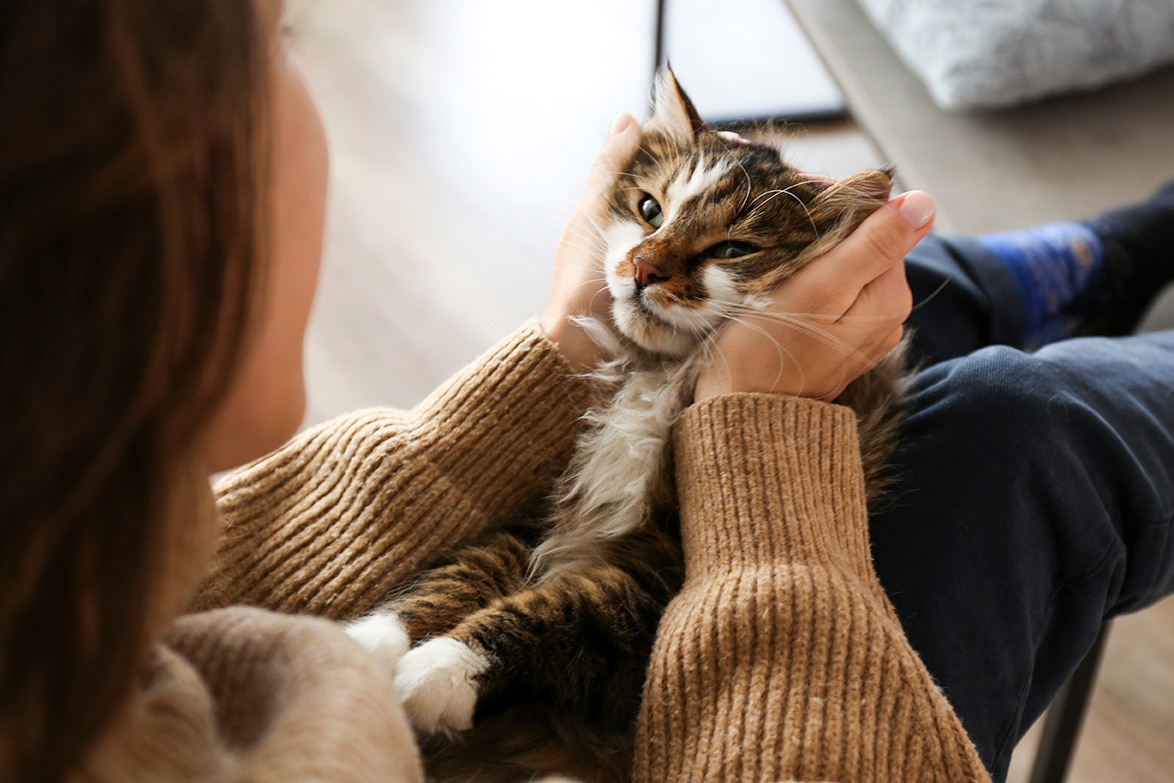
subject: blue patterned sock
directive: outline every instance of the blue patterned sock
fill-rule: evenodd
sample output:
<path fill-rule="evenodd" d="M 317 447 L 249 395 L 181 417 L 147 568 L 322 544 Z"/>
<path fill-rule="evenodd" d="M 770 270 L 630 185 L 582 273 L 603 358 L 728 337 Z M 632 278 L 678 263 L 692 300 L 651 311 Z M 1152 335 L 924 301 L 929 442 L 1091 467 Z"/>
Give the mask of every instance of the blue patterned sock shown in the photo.
<path fill-rule="evenodd" d="M 1018 283 L 1026 307 L 1024 333 L 1020 346 L 1029 350 L 1080 334 L 1095 314 L 1095 296 L 1104 274 L 1104 250 L 1098 234 L 1088 225 L 1076 222 L 1059 222 L 1026 229 L 979 236 L 977 241 L 1005 263 Z"/>
<path fill-rule="evenodd" d="M 1132 334 L 1136 331 L 1157 298 L 1174 279 L 1174 180 L 1159 188 L 1149 199 L 1100 214 L 1085 221 L 1100 239 L 1104 250 L 1104 275 L 1093 305 L 1094 314 L 1081 333 L 1112 336 Z"/>

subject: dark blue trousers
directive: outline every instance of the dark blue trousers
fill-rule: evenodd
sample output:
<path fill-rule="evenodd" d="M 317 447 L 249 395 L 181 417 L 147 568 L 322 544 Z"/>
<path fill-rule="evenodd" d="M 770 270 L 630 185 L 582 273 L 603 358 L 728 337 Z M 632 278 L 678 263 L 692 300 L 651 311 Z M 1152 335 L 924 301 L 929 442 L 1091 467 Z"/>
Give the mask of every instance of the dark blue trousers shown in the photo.
<path fill-rule="evenodd" d="M 870 523 L 875 566 L 913 645 L 954 706 L 996 782 L 1004 779 L 1012 750 L 1090 649 L 1105 619 L 1150 605 L 1174 590 L 1174 331 L 1119 339 L 1081 338 L 1054 343 L 1028 355 L 1015 347 L 1022 322 L 1018 290 L 1003 264 L 971 241 L 930 236 L 909 257 L 908 274 L 917 304 L 909 324 L 915 329 L 914 352 L 924 365 L 916 380 L 895 463 L 896 485 Z"/>

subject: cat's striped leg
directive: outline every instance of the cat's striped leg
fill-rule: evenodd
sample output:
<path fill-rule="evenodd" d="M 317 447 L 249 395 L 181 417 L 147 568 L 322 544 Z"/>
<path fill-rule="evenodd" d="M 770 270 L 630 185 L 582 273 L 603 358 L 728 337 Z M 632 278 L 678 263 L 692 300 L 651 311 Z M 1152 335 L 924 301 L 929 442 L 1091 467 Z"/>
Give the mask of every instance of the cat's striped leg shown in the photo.
<path fill-rule="evenodd" d="M 589 720 L 601 717 L 635 716 L 645 668 L 658 619 L 669 596 L 646 588 L 624 570 L 610 566 L 599 566 L 515 593 L 468 618 L 445 636 L 424 642 L 405 654 L 396 673 L 396 684 L 414 727 L 425 733 L 451 732 L 471 728 L 477 709 L 497 710 L 522 701 L 537 701 L 569 708 Z"/>
<path fill-rule="evenodd" d="M 472 613 L 521 586 L 525 579 L 529 550 L 527 543 L 512 531 L 496 531 L 458 550 L 443 562 L 427 571 L 389 603 L 375 612 L 348 625 L 346 631 L 371 652 L 389 672 L 394 672 L 403 656 L 415 642 L 446 633 Z"/>

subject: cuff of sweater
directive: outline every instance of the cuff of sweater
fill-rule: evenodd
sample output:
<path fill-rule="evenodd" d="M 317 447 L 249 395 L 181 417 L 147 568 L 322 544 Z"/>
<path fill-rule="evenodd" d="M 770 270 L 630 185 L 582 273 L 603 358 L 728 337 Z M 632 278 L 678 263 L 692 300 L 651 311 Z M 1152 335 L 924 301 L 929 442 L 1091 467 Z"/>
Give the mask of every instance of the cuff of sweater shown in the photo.
<path fill-rule="evenodd" d="M 674 452 L 684 543 L 690 575 L 703 575 L 707 570 L 780 563 L 834 564 L 859 573 L 873 573 L 867 535 L 867 517 L 855 415 L 845 407 L 798 398 L 763 394 L 740 394 L 711 398 L 684 411 L 674 430 Z"/>

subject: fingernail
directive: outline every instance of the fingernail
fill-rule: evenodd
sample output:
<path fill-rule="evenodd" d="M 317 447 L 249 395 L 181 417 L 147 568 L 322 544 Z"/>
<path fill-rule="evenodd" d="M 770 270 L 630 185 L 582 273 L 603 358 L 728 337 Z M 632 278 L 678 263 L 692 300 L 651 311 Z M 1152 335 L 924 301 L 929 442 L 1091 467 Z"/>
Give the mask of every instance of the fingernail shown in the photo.
<path fill-rule="evenodd" d="M 615 135 L 621 133 L 627 129 L 635 120 L 633 116 L 626 112 L 622 112 L 614 118 L 610 128 L 609 135 Z"/>
<path fill-rule="evenodd" d="M 920 229 L 933 220 L 936 209 L 934 202 L 930 196 L 922 191 L 911 191 L 905 195 L 903 200 L 899 207 L 899 212 L 902 218 L 911 228 Z"/>

